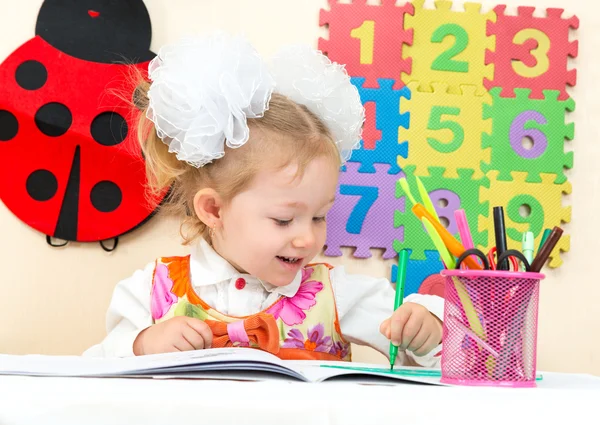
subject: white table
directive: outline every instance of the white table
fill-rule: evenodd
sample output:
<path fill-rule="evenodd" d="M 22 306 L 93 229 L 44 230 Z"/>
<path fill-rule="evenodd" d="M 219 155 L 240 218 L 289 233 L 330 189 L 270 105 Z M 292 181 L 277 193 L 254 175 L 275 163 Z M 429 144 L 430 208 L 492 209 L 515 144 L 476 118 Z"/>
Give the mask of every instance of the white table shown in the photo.
<path fill-rule="evenodd" d="M 519 423 L 535 424 L 558 423 L 567 424 L 582 423 L 587 424 L 598 423 L 598 406 L 600 402 L 600 378 L 584 375 L 569 375 L 544 373 L 544 378 L 535 389 L 517 389 L 427 386 L 416 384 L 384 385 L 375 386 L 334 382 L 313 384 L 282 381 L 244 382 L 209 380 L 184 380 L 89 378 L 49 378 L 17 376 L 0 376 L 0 425 L 33 424 L 87 425 L 110 424 L 174 425 L 192 423 L 211 425 L 226 424 L 365 424 L 471 424 Z"/>

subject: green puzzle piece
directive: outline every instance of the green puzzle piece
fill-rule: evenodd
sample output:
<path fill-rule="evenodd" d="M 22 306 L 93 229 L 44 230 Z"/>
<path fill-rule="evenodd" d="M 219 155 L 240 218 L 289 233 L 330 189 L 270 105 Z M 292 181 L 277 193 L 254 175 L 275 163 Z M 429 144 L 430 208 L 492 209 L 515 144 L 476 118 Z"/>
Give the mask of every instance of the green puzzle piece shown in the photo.
<path fill-rule="evenodd" d="M 461 207 L 465 211 L 475 246 L 487 247 L 488 239 L 488 230 L 478 231 L 479 216 L 489 216 L 489 202 L 479 203 L 479 196 L 480 188 L 484 187 L 489 188 L 490 183 L 488 178 L 473 179 L 474 169 L 457 169 L 458 178 L 449 178 L 444 176 L 446 169 L 442 167 L 428 167 L 429 175 L 419 177 L 429 193 L 441 221 L 447 220 L 449 231 L 459 240 L 453 212 Z M 398 252 L 405 248 L 412 250 L 411 260 L 426 260 L 425 250 L 436 250 L 433 244 L 421 222 L 411 211 L 411 205 L 408 198 L 405 203 L 406 211 L 395 210 L 394 227 L 404 226 L 404 243 L 396 239 L 393 244 L 394 250 Z M 423 203 L 418 196 L 416 180 L 413 174 L 416 168 L 415 164 L 403 167 L 411 191 L 419 203 Z M 398 183 L 395 196 L 399 198 L 406 196 Z M 446 205 L 440 205 L 432 194 L 447 201 Z"/>
<path fill-rule="evenodd" d="M 481 162 L 481 170 L 485 173 L 491 170 L 499 171 L 498 180 L 512 181 L 511 172 L 516 171 L 528 172 L 526 182 L 535 183 L 541 182 L 540 172 L 556 175 L 555 183 L 560 184 L 567 180 L 563 168 L 573 168 L 573 152 L 564 152 L 565 139 L 572 140 L 574 136 L 574 123 L 565 124 L 566 111 L 574 111 L 575 103 L 572 98 L 562 101 L 558 101 L 559 91 L 544 90 L 545 99 L 529 99 L 530 89 L 515 89 L 515 98 L 500 98 L 501 88 L 497 87 L 490 89 L 492 105 L 484 104 L 483 119 L 492 118 L 492 133 L 482 135 L 482 149 L 491 148 L 490 163 Z M 533 145 L 530 149 L 525 148 L 522 143 L 523 138 L 529 138 Z"/>

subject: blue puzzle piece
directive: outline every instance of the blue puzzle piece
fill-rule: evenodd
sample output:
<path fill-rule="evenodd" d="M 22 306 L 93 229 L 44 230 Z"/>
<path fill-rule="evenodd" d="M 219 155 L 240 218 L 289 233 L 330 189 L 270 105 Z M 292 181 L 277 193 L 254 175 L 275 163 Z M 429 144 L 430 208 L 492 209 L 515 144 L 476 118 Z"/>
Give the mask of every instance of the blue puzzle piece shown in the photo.
<path fill-rule="evenodd" d="M 405 297 L 414 293 L 418 293 L 420 287 L 424 280 L 431 275 L 438 274 L 444 268 L 437 251 L 432 251 L 426 250 L 425 252 L 426 260 L 412 260 L 409 258 L 407 269 L 407 273 L 405 285 Z M 395 283 L 397 279 L 397 266 L 392 264 L 391 277 L 392 283 Z"/>
<path fill-rule="evenodd" d="M 355 77 L 350 80 L 358 89 L 362 103 L 375 102 L 376 108 L 376 127 L 381 133 L 381 139 L 377 143 L 374 149 L 364 149 L 362 140 L 359 148 L 353 152 L 349 162 L 359 162 L 361 166 L 358 171 L 362 173 L 375 173 L 374 163 L 391 165 L 388 174 L 398 174 L 401 170 L 398 164 L 398 157 L 408 158 L 408 142 L 404 141 L 400 143 L 398 137 L 400 127 L 409 128 L 410 112 L 400 114 L 400 98 L 411 99 L 411 92 L 406 86 L 399 90 L 392 89 L 395 80 L 389 79 L 378 79 L 379 87 L 375 89 L 367 88 L 362 88 L 366 78 Z"/>

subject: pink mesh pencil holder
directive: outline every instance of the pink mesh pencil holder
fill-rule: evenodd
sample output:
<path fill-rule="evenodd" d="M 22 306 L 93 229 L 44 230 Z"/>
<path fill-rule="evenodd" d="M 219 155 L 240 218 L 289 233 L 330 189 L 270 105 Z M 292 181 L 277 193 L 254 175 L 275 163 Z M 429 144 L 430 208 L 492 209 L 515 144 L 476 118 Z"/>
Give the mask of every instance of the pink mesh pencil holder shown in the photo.
<path fill-rule="evenodd" d="M 489 270 L 442 270 L 441 274 L 445 277 L 445 300 L 441 368 L 443 384 L 524 387 L 534 387 L 536 383 L 536 362 L 539 284 L 545 275 L 539 273 Z"/>

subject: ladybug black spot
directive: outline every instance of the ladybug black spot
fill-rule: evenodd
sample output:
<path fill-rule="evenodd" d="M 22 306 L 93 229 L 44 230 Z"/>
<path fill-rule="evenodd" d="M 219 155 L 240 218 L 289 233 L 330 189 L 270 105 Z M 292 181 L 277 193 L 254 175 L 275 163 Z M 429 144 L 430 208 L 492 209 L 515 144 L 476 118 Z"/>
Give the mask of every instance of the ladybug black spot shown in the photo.
<path fill-rule="evenodd" d="M 46 67 L 40 62 L 33 60 L 28 60 L 19 65 L 15 73 L 15 79 L 19 86 L 27 90 L 37 90 L 44 86 L 47 80 L 48 75 Z"/>
<path fill-rule="evenodd" d="M 30 197 L 37 201 L 48 201 L 56 194 L 58 187 L 58 183 L 57 179 L 53 173 L 44 169 L 40 169 L 31 173 L 27 179 L 26 184 L 26 190 Z"/>
<path fill-rule="evenodd" d="M 112 112 L 104 112 L 95 117 L 91 125 L 91 134 L 95 141 L 104 146 L 114 146 L 124 141 L 128 133 L 128 126 L 126 121 L 120 114 Z"/>
<path fill-rule="evenodd" d="M 90 196 L 91 203 L 98 211 L 107 213 L 116 210 L 120 205 L 122 201 L 122 193 L 119 187 L 114 182 L 108 181 L 101 181 L 94 186 L 91 191 Z"/>
<path fill-rule="evenodd" d="M 72 115 L 69 109 L 63 104 L 54 102 L 43 105 L 35 114 L 35 122 L 39 130 L 44 134 L 51 137 L 57 137 L 66 133 L 72 124 Z"/>
<path fill-rule="evenodd" d="M 17 135 L 18 131 L 18 121 L 14 114 L 8 111 L 4 110 L 0 110 L 0 142 L 5 141 L 9 141 Z"/>

